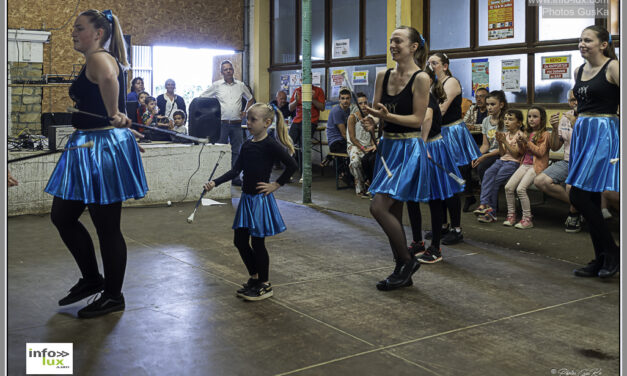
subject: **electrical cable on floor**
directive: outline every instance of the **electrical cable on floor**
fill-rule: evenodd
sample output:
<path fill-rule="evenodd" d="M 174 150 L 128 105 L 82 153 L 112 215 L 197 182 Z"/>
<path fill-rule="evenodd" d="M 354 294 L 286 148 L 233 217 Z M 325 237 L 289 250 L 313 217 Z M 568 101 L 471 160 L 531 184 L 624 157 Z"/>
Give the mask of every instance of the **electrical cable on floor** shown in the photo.
<path fill-rule="evenodd" d="M 198 157 L 198 165 L 196 169 L 189 178 L 186 187 L 186 192 L 184 197 L 176 203 L 181 203 L 185 200 L 188 195 L 189 186 L 192 178 L 199 170 L 201 165 L 201 154 L 205 146 L 205 143 L 202 143 L 202 146 L 199 152 Z"/>

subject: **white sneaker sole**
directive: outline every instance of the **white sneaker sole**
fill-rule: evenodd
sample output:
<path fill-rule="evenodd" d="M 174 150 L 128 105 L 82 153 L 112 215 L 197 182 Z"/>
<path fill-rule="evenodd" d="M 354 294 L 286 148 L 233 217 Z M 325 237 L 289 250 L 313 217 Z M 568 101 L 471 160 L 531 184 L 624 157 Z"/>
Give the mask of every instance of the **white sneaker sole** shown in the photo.
<path fill-rule="evenodd" d="M 247 295 L 240 296 L 244 299 L 248 301 L 256 301 L 263 300 L 269 298 L 273 296 L 273 291 L 271 291 L 259 296 L 245 296 Z"/>

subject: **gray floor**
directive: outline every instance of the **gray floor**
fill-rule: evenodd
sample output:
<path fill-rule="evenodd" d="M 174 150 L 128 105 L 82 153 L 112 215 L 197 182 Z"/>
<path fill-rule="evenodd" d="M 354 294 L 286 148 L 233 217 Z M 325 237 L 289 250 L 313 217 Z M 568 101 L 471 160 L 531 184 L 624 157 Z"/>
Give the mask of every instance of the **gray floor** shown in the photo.
<path fill-rule="evenodd" d="M 234 290 L 248 277 L 233 244 L 231 226 L 238 199 L 218 207 L 203 207 L 192 225 L 185 223 L 193 204 L 176 204 L 172 207 L 131 208 L 123 210 L 123 227 L 128 247 L 128 263 L 124 289 L 127 305 L 125 312 L 85 321 L 74 318 L 84 302 L 61 308 L 56 302 L 79 277 L 78 270 L 47 216 L 25 216 L 8 219 L 8 367 L 10 376 L 25 374 L 25 342 L 73 342 L 75 375 L 497 375 L 548 375 L 566 371 L 601 369 L 602 375 L 619 374 L 619 278 L 607 282 L 573 277 L 571 270 L 592 257 L 588 233 L 570 234 L 563 233 L 565 206 L 551 201 L 534 207 L 537 228 L 519 231 L 496 224 L 478 224 L 472 215 L 464 213 L 465 243 L 443 248 L 444 262 L 422 266 L 414 277 L 415 286 L 391 292 L 378 292 L 373 285 L 391 272 L 392 262 L 386 237 L 368 212 L 369 201 L 357 198 L 351 190 L 336 191 L 330 174 L 314 177 L 314 206 L 300 206 L 300 187 L 294 183 L 278 191 L 279 205 L 289 231 L 267 239 L 275 297 L 251 304 L 235 297 Z M 82 219 L 97 239 L 87 213 Z M 618 221 L 612 220 L 611 229 L 618 231 Z"/>

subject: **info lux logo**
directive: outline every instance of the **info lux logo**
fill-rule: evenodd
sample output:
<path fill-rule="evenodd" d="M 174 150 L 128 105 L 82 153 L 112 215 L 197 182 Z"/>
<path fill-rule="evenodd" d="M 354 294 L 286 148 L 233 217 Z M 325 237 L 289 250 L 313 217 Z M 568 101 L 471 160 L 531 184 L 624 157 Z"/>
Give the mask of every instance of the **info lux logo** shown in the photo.
<path fill-rule="evenodd" d="M 73 374 L 73 343 L 26 343 L 26 374 Z"/>

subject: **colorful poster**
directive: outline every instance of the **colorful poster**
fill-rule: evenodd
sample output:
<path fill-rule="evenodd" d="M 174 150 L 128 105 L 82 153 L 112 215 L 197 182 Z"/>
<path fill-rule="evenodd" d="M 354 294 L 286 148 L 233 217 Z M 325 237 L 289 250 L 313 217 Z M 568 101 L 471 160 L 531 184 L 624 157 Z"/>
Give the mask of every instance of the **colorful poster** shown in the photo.
<path fill-rule="evenodd" d="M 488 0 L 488 40 L 496 40 L 514 38 L 514 0 Z"/>
<path fill-rule="evenodd" d="M 502 75 L 501 86 L 503 91 L 508 92 L 520 92 L 520 59 L 512 59 L 510 60 L 502 60 Z"/>
<path fill-rule="evenodd" d="M 301 86 L 301 76 L 298 72 L 297 74 L 290 74 L 290 86 Z"/>
<path fill-rule="evenodd" d="M 286 92 L 284 93 L 289 94 L 289 87 L 290 79 L 289 75 L 281 75 L 280 78 L 280 90 Z"/>
<path fill-rule="evenodd" d="M 570 54 L 565 56 L 551 56 L 541 57 L 541 62 L 542 66 L 541 69 L 542 75 L 541 80 L 560 79 L 571 79 L 571 58 Z"/>
<path fill-rule="evenodd" d="M 352 75 L 352 81 L 353 85 L 368 85 L 368 71 L 354 71 Z"/>
<path fill-rule="evenodd" d="M 338 40 L 333 41 L 333 58 L 339 58 L 348 57 L 350 48 L 350 39 L 342 39 Z"/>
<path fill-rule="evenodd" d="M 483 87 L 489 90 L 489 62 L 487 58 L 482 59 L 471 59 L 472 67 L 472 96 L 475 97 L 475 91 L 479 88 Z"/>
<path fill-rule="evenodd" d="M 331 71 L 332 75 L 332 83 L 331 81 L 332 86 L 342 86 L 344 83 L 344 78 L 345 70 L 343 69 L 335 69 Z"/>
<path fill-rule="evenodd" d="M 321 84 L 321 74 L 318 72 L 312 72 L 312 83 L 313 85 L 320 86 Z"/>

